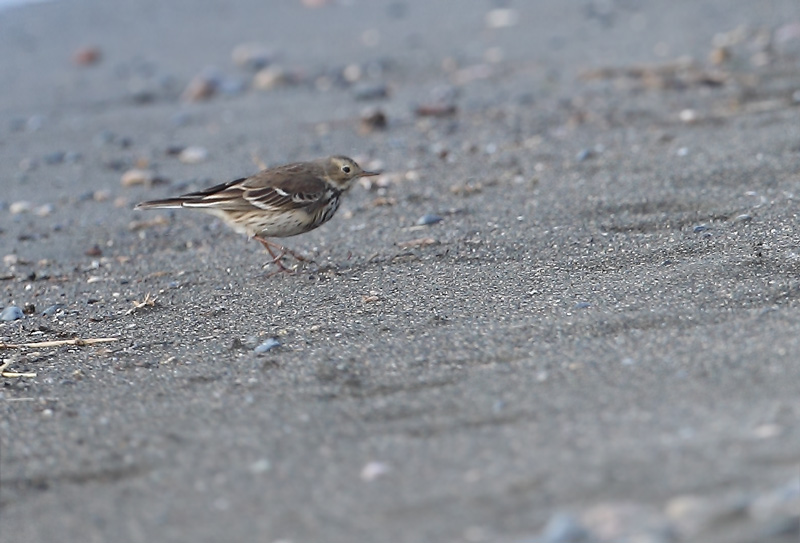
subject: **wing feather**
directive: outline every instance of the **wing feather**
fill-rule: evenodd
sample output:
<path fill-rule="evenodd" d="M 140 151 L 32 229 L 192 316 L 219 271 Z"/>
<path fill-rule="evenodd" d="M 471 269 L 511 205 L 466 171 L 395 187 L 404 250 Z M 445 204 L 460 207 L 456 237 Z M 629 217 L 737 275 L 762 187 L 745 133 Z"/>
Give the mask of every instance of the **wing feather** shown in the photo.
<path fill-rule="evenodd" d="M 187 194 L 173 200 L 179 200 L 183 207 L 208 208 L 230 211 L 243 211 L 255 208 L 271 211 L 291 210 L 306 208 L 316 209 L 317 205 L 325 196 L 330 187 L 320 177 L 320 172 L 309 170 L 307 165 L 299 164 L 290 164 L 285 166 L 264 170 L 252 176 L 217 185 L 208 189 Z"/>

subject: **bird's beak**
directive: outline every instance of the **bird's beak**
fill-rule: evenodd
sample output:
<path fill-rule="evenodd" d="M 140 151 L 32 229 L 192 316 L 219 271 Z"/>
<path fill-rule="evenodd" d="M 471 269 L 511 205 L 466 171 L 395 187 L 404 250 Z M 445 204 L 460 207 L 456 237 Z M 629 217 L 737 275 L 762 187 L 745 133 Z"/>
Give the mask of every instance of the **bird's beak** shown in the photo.
<path fill-rule="evenodd" d="M 380 175 L 383 172 L 376 172 L 362 171 L 360 175 L 360 177 L 368 177 Z"/>

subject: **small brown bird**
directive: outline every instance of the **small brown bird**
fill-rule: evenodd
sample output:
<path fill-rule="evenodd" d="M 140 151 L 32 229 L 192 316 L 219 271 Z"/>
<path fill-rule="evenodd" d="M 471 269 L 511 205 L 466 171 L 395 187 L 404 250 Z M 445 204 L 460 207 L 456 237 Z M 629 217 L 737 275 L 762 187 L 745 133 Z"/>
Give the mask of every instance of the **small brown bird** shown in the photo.
<path fill-rule="evenodd" d="M 135 209 L 179 208 L 194 208 L 214 215 L 222 219 L 235 230 L 259 241 L 267 250 L 280 271 L 288 271 L 281 262 L 281 258 L 287 253 L 301 261 L 305 259 L 281 245 L 266 239 L 272 237 L 288 237 L 311 231 L 331 219 L 339 207 L 342 194 L 360 177 L 373 176 L 379 173 L 363 170 L 354 160 L 343 156 L 334 156 L 307 162 L 294 163 L 263 170 L 252 176 L 217 185 L 207 189 L 172 198 L 139 203 Z"/>

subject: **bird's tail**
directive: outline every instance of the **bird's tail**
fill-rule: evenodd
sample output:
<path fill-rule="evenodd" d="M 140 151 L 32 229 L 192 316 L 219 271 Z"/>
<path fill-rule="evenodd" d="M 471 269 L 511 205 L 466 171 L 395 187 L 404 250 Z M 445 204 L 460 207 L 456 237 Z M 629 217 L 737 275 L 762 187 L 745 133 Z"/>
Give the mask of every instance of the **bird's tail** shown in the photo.
<path fill-rule="evenodd" d="M 148 201 L 137 204 L 134 209 L 136 210 L 149 209 L 161 209 L 182 208 L 185 201 L 183 198 L 171 198 L 167 199 Z"/>

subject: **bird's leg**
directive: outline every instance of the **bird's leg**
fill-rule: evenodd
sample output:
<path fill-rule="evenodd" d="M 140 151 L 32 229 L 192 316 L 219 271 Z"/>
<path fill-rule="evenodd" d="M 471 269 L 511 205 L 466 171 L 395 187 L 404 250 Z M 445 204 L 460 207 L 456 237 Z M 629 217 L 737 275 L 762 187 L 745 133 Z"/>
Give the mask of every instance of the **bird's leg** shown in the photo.
<path fill-rule="evenodd" d="M 288 254 L 297 260 L 301 262 L 309 262 L 312 260 L 307 257 L 298 253 L 297 253 L 286 247 L 276 244 L 279 248 L 280 247 L 283 254 Z"/>
<path fill-rule="evenodd" d="M 297 260 L 301 262 L 314 262 L 311 259 L 295 252 L 288 248 L 284 246 L 259 236 L 254 236 L 254 238 L 264 245 L 273 257 L 273 251 L 269 248 L 272 247 L 278 249 L 281 253 L 279 258 L 287 254 L 291 256 Z"/>
<path fill-rule="evenodd" d="M 276 273 L 293 273 L 293 270 L 288 269 L 282 264 L 281 259 L 284 255 L 286 251 L 280 252 L 282 253 L 276 255 L 272 248 L 272 244 L 282 248 L 279 244 L 274 244 L 263 238 L 256 236 L 254 238 L 262 244 L 268 252 L 272 258 L 272 263 L 276 264 L 279 269 Z"/>

